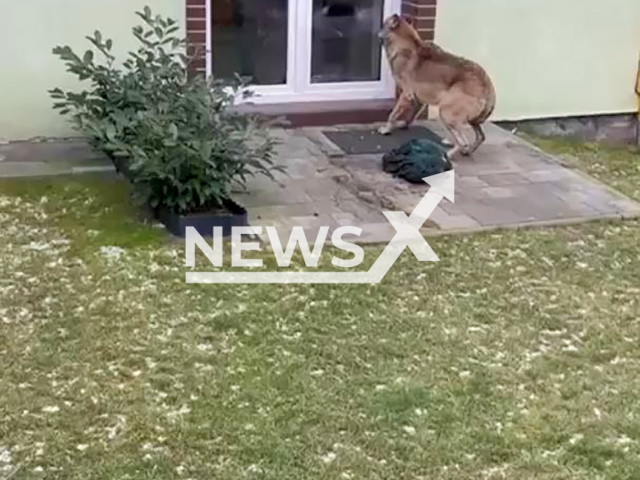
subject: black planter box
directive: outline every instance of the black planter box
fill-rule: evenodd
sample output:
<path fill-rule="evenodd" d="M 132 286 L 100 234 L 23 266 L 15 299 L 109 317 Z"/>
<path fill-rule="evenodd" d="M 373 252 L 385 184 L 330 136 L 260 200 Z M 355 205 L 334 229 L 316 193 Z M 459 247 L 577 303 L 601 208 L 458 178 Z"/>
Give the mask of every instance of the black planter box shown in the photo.
<path fill-rule="evenodd" d="M 203 213 L 187 215 L 179 215 L 172 212 L 160 210 L 155 212 L 157 218 L 167 229 L 171 234 L 184 238 L 186 235 L 186 227 L 194 227 L 199 234 L 204 237 L 210 237 L 213 235 L 214 227 L 223 227 L 223 236 L 227 237 L 231 235 L 233 227 L 243 227 L 249 225 L 247 211 L 242 207 L 231 200 L 227 200 L 224 205 L 228 212 Z"/>
<path fill-rule="evenodd" d="M 223 227 L 223 237 L 231 236 L 233 227 L 249 226 L 247 211 L 241 206 L 230 200 L 226 200 L 223 205 L 224 209 L 210 213 L 202 213 L 186 215 L 179 215 L 169 211 L 163 210 L 149 210 L 149 213 L 162 223 L 170 233 L 176 236 L 184 238 L 186 235 L 186 227 L 194 227 L 199 234 L 204 237 L 210 237 L 213 235 L 214 227 Z M 113 163 L 117 171 L 133 184 L 135 176 L 129 166 L 129 159 L 114 156 L 105 151 Z"/>

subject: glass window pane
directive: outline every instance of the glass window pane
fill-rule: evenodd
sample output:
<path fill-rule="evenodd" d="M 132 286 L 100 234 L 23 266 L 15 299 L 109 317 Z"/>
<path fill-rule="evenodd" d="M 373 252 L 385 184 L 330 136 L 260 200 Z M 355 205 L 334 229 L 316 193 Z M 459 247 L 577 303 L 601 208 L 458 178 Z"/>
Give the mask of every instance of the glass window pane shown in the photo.
<path fill-rule="evenodd" d="M 221 78 L 232 78 L 236 72 L 257 85 L 277 85 L 286 83 L 287 65 L 288 7 L 288 0 L 212 0 L 213 29 L 212 34 L 213 76 Z"/>
<path fill-rule="evenodd" d="M 381 79 L 381 46 L 377 35 L 382 25 L 384 10 L 384 0 L 313 0 L 313 7 L 312 83 L 359 81 L 375 81 Z"/>

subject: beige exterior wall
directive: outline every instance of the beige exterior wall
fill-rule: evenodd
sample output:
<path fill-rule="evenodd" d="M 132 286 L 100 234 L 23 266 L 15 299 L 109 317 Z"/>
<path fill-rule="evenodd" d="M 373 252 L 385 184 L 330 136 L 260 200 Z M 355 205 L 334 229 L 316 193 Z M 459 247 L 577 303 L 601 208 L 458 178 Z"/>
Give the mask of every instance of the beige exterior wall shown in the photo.
<path fill-rule="evenodd" d="M 54 46 L 67 44 L 84 52 L 88 44 L 83 38 L 99 28 L 105 36 L 113 39 L 117 53 L 126 52 L 136 45 L 130 31 L 133 26 L 139 23 L 133 12 L 140 10 L 147 4 L 152 5 L 155 12 L 178 19 L 184 24 L 185 18 L 185 0 L 72 0 L 30 0 L 14 1 L 4 0 L 0 12 L 0 139 L 25 139 L 37 136 L 61 136 L 73 134 L 66 120 L 52 110 L 47 91 L 53 87 L 74 87 L 74 80 L 65 71 L 63 63 L 50 53 Z"/>
<path fill-rule="evenodd" d="M 485 66 L 495 81 L 499 99 L 495 119 L 515 119 L 628 112 L 637 109 L 633 90 L 640 48 L 640 0 L 438 0 L 436 31 L 436 41 L 446 48 L 478 61 Z M 36 136 L 65 136 L 73 133 L 66 121 L 52 110 L 47 90 L 54 87 L 71 87 L 75 82 L 64 70 L 64 65 L 50 53 L 53 46 L 68 44 L 83 51 L 86 47 L 85 36 L 97 28 L 114 40 L 117 52 L 125 52 L 136 46 L 129 30 L 138 22 L 133 12 L 151 3 L 155 11 L 185 22 L 185 0 L 30 0 L 5 2 L 0 10 L 0 139 L 24 139 Z"/>
<path fill-rule="evenodd" d="M 436 41 L 444 47 L 482 63 L 494 79 L 498 94 L 498 106 L 494 119 L 516 119 L 629 112 L 637 108 L 633 89 L 635 81 L 640 49 L 640 0 L 438 0 L 436 28 Z"/>

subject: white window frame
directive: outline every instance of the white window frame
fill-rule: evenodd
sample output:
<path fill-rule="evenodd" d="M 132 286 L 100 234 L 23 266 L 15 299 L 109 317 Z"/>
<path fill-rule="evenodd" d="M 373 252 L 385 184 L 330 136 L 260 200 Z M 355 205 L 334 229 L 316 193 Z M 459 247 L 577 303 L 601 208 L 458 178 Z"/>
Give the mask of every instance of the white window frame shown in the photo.
<path fill-rule="evenodd" d="M 259 104 L 324 101 L 379 99 L 389 99 L 395 97 L 395 84 L 387 60 L 381 50 L 381 79 L 376 81 L 311 84 L 311 64 L 313 12 L 313 0 L 288 0 L 289 19 L 288 24 L 287 73 L 287 83 L 282 85 L 262 86 L 250 87 L 255 94 L 246 101 Z M 211 48 L 214 33 L 212 23 L 212 0 L 206 0 L 207 30 L 207 46 L 206 71 L 208 76 L 212 76 L 213 64 Z M 384 11 L 384 18 L 401 11 L 401 0 L 385 0 Z"/>

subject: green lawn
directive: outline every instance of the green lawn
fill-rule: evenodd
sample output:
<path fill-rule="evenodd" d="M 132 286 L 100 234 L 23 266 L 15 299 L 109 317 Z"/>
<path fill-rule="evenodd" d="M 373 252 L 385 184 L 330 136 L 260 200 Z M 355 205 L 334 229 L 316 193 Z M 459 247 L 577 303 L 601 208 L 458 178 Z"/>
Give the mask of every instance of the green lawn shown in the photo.
<path fill-rule="evenodd" d="M 553 153 L 565 161 L 568 165 L 576 167 L 601 180 L 629 196 L 636 199 L 640 199 L 640 147 L 630 147 L 606 148 L 596 144 L 582 143 L 565 139 L 549 138 L 542 138 L 524 134 L 525 139 L 532 142 L 542 149 Z"/>
<path fill-rule="evenodd" d="M 183 244 L 168 240 L 162 230 L 140 224 L 129 204 L 124 184 L 77 178 L 0 181 L 0 478 L 35 479 L 443 479 L 638 479 L 640 468 L 640 222 L 610 222 L 551 229 L 496 232 L 429 240 L 442 261 L 437 264 L 418 263 L 407 250 L 380 285 L 338 286 L 186 286 Z M 546 141 L 545 148 L 580 155 L 579 164 L 639 199 L 640 172 L 637 154 Z M 367 248 L 366 262 L 373 262 L 382 248 Z"/>

